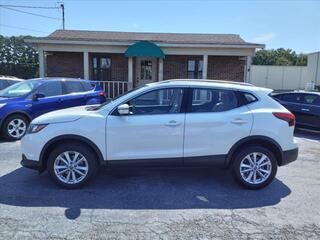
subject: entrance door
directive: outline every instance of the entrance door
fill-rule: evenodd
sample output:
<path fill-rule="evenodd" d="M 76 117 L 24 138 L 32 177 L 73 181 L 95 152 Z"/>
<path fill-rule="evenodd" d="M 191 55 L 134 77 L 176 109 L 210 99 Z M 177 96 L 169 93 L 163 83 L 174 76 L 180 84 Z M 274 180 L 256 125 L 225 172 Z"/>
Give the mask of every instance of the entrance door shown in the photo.
<path fill-rule="evenodd" d="M 146 84 L 151 83 L 156 81 L 156 59 L 154 58 L 137 58 L 136 71 L 136 86 L 141 86 Z"/>

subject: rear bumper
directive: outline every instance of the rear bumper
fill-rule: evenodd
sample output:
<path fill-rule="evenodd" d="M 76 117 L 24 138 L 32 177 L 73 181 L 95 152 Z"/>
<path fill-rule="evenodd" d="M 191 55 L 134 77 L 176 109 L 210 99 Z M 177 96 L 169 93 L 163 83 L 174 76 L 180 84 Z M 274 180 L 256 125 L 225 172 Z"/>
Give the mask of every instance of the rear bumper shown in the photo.
<path fill-rule="evenodd" d="M 36 161 L 27 159 L 25 155 L 23 153 L 22 158 L 21 162 L 20 162 L 22 166 L 30 169 L 37 170 L 40 172 L 42 171 L 42 165 L 40 161 Z"/>
<path fill-rule="evenodd" d="M 296 160 L 298 156 L 298 148 L 294 148 L 294 149 L 286 151 L 283 151 L 282 156 L 282 161 L 280 166 L 283 166 L 288 164 Z"/>

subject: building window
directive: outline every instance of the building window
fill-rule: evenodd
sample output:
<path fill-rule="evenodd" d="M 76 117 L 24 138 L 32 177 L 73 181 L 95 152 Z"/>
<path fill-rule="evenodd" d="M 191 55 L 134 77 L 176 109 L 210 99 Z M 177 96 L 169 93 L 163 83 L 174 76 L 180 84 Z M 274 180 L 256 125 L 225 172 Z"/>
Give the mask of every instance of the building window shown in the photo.
<path fill-rule="evenodd" d="M 201 60 L 188 60 L 188 79 L 201 79 L 202 77 L 203 65 L 203 61 Z"/>
<path fill-rule="evenodd" d="M 106 56 L 98 55 L 92 57 L 92 71 L 93 77 L 92 75 L 93 80 L 102 81 L 110 81 L 111 79 L 111 58 Z"/>

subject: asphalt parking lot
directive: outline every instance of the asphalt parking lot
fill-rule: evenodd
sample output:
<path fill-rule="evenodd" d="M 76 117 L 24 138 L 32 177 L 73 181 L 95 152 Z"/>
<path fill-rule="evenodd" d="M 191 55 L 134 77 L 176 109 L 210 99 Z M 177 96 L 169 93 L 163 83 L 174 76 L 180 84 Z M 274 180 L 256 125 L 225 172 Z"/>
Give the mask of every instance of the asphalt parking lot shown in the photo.
<path fill-rule="evenodd" d="M 320 135 L 298 132 L 296 136 L 299 142 L 300 155 L 297 161 L 285 167 L 279 168 L 276 180 L 267 188 L 257 191 L 245 190 L 237 185 L 229 172 L 216 169 L 156 169 L 114 170 L 102 169 L 93 183 L 81 190 L 64 190 L 57 187 L 50 181 L 46 173 L 39 175 L 34 171 L 20 167 L 20 142 L 0 142 L 0 239 L 216 239 L 320 239 Z"/>

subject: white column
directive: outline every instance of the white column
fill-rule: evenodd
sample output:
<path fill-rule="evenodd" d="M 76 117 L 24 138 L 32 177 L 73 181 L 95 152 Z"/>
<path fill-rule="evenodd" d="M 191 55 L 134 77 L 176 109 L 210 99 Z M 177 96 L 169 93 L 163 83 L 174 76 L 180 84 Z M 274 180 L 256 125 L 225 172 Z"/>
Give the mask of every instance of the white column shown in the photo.
<path fill-rule="evenodd" d="M 89 56 L 88 51 L 84 51 L 83 54 L 83 66 L 84 70 L 83 68 L 84 76 L 83 75 L 84 79 L 88 80 L 89 78 Z"/>
<path fill-rule="evenodd" d="M 40 49 L 38 50 L 39 66 L 39 77 L 41 78 L 45 77 L 45 67 L 44 50 Z"/>
<path fill-rule="evenodd" d="M 251 66 L 252 58 L 251 56 L 247 56 L 246 58 L 245 73 L 245 77 L 244 81 L 248 83 L 252 82 L 251 81 Z"/>
<path fill-rule="evenodd" d="M 158 76 L 158 80 L 159 82 L 163 80 L 163 59 L 161 58 L 159 58 L 159 67 Z"/>
<path fill-rule="evenodd" d="M 203 55 L 203 66 L 202 77 L 203 79 L 207 79 L 207 75 L 208 61 L 208 55 Z"/>
<path fill-rule="evenodd" d="M 132 89 L 133 87 L 133 59 L 134 58 L 130 57 L 128 59 L 128 90 Z"/>

